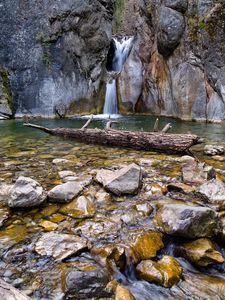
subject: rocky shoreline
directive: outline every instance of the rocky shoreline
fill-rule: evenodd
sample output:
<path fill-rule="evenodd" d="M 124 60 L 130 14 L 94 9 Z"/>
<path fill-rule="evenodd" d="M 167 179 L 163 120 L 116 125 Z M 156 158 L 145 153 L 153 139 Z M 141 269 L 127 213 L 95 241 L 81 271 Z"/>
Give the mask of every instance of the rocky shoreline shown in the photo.
<path fill-rule="evenodd" d="M 51 269 L 59 268 L 61 276 L 55 281 L 63 282 L 63 286 L 54 299 L 109 299 L 125 300 L 141 299 L 138 290 L 131 287 L 134 282 L 143 280 L 163 289 L 164 299 L 169 295 L 175 299 L 206 299 L 216 291 L 218 299 L 224 299 L 225 280 L 223 276 L 224 264 L 225 219 L 225 184 L 220 174 L 213 168 L 189 156 L 164 156 L 158 159 L 153 154 L 149 157 L 136 159 L 133 163 L 122 163 L 118 160 L 116 164 L 80 172 L 78 164 L 68 158 L 56 158 L 52 162 L 55 172 L 55 186 L 48 190 L 35 180 L 35 174 L 31 177 L 19 176 L 13 185 L 2 183 L 0 189 L 1 206 L 0 211 L 0 227 L 10 235 L 21 226 L 25 220 L 12 217 L 15 211 L 22 217 L 25 212 L 30 214 L 26 229 L 27 238 L 3 244 L 0 249 L 2 261 L 0 272 L 2 267 L 11 269 L 13 261 L 20 269 L 22 261 L 26 269 L 29 265 L 35 270 L 40 267 L 51 276 Z M 10 280 L 12 271 L 5 269 L 1 276 L 4 280 L 20 288 L 33 299 L 48 298 L 42 283 L 34 283 L 28 288 L 23 279 L 17 278 Z M 198 280 L 202 283 L 195 285 Z"/>

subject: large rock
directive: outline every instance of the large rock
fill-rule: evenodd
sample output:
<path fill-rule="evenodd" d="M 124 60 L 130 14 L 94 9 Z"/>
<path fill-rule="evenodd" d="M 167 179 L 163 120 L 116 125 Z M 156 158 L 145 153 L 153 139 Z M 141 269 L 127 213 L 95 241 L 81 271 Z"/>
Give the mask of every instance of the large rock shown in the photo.
<path fill-rule="evenodd" d="M 214 179 L 211 180 L 206 182 L 201 185 L 197 190 L 197 194 L 198 194 L 202 197 L 204 202 L 209 206 L 219 211 L 225 209 L 225 184 L 221 181 Z"/>
<path fill-rule="evenodd" d="M 188 243 L 186 243 L 179 247 L 178 252 L 179 250 L 179 255 L 183 256 L 193 263 L 199 266 L 203 266 L 203 267 L 207 266 L 211 264 L 219 263 L 223 263 L 224 259 L 222 255 L 219 251 L 217 251 L 214 245 L 210 240 L 206 238 L 202 238 Z"/>
<path fill-rule="evenodd" d="M 218 222 L 215 211 L 209 208 L 197 206 L 191 206 L 183 204 L 168 204 L 161 207 L 157 212 L 155 218 L 155 222 L 158 226 L 161 231 L 171 235 L 180 236 L 188 238 L 209 237 L 213 236 L 215 232 L 218 228 Z"/>
<path fill-rule="evenodd" d="M 5 46 L 0 51 L 0 62 L 8 71 L 17 114 L 52 115 L 57 111 L 62 115 L 73 112 L 88 111 L 101 105 L 101 97 L 94 97 L 99 90 L 103 72 L 102 65 L 105 61 L 111 38 L 111 20 L 113 12 L 113 0 L 101 1 L 95 0 L 91 2 L 87 0 L 70 1 L 72 0 L 58 1 L 50 0 L 47 4 L 45 0 L 38 1 L 32 0 L 25 2 L 9 0 L 2 4 L 0 14 L 0 26 L 2 30 L 0 38 L 0 44 Z"/>
<path fill-rule="evenodd" d="M 64 276 L 65 280 L 65 289 L 66 299 L 72 299 L 76 300 L 81 299 L 108 299 L 112 294 L 105 289 L 109 280 L 109 276 L 107 270 L 98 265 L 93 262 L 86 262 L 77 265 L 72 269 Z"/>
<path fill-rule="evenodd" d="M 117 195 L 126 194 L 136 194 L 141 185 L 142 173 L 141 169 L 138 165 L 134 164 L 132 164 L 128 166 L 116 171 L 105 170 L 103 169 L 98 171 L 96 178 L 97 181 L 103 184 L 104 187 L 108 190 Z"/>
<path fill-rule="evenodd" d="M 63 203 L 68 202 L 75 198 L 84 188 L 85 186 L 89 184 L 91 180 L 87 180 L 85 177 L 84 181 L 69 181 L 67 182 L 56 186 L 48 192 L 48 197 L 49 197 L 51 201 L 57 202 L 61 202 Z"/>
<path fill-rule="evenodd" d="M 158 232 L 152 231 L 135 231 L 128 234 L 128 242 L 133 252 L 135 261 L 137 262 L 148 259 L 153 258 L 158 254 L 156 253 L 164 247 L 164 245 L 162 239 L 162 234 Z"/>
<path fill-rule="evenodd" d="M 78 236 L 71 235 L 69 234 L 65 234 L 54 232 L 50 232 L 42 235 L 42 236 L 37 242 L 35 246 L 35 251 L 39 254 L 43 256 L 52 256 L 55 260 L 60 261 L 70 256 L 75 254 L 80 251 L 86 249 L 90 246 L 87 240 Z"/>
<path fill-rule="evenodd" d="M 16 181 L 16 182 L 11 188 L 9 192 L 8 205 L 11 207 L 15 208 L 19 208 L 37 206 L 44 202 L 47 197 L 47 193 L 46 193 L 38 182 L 28 177 L 26 177 L 20 176 Z"/>
<path fill-rule="evenodd" d="M 184 32 L 185 26 L 185 20 L 183 15 L 179 12 L 172 9 L 168 7 L 163 7 L 162 5 L 159 18 L 160 18 L 159 23 L 159 29 L 157 37 L 158 49 L 159 53 L 166 57 L 170 56 L 175 49 L 177 47 Z"/>
<path fill-rule="evenodd" d="M 146 280 L 150 282 L 158 284 L 168 288 L 168 287 L 172 287 L 173 285 L 178 283 L 181 278 L 182 272 L 182 268 L 176 259 L 170 256 L 162 256 L 164 257 L 160 260 L 156 262 L 150 260 L 142 261 L 137 267 L 137 273 L 139 278 L 142 279 Z"/>

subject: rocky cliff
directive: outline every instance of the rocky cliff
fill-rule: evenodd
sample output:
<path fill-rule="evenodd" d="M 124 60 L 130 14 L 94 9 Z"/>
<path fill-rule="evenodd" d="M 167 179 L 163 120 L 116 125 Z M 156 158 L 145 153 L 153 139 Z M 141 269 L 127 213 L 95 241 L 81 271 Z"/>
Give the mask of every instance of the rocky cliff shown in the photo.
<path fill-rule="evenodd" d="M 63 1 L 45 0 L 8 0 L 0 1 L 0 26 L 1 30 L 0 41 L 0 112 L 8 113 L 16 111 L 17 115 L 24 114 L 43 115 L 47 116 L 89 112 L 101 112 L 104 100 L 104 88 L 106 59 L 112 35 L 121 35 L 136 36 L 133 49 L 118 79 L 119 110 L 124 113 L 130 112 L 169 116 L 190 120 L 220 121 L 225 119 L 225 0 L 92 0 L 67 0 Z"/>
<path fill-rule="evenodd" d="M 134 48 L 125 66 L 120 79 L 120 89 L 122 109 L 137 112 L 147 112 L 153 114 L 177 117 L 187 120 L 197 120 L 220 121 L 225 119 L 225 1 L 201 0 L 165 0 L 161 1 L 155 0 L 124 0 L 123 13 L 118 32 L 136 35 Z M 135 16 L 131 21 L 130 15 Z M 138 76 L 135 81 L 135 72 Z"/>
<path fill-rule="evenodd" d="M 26 114 L 51 116 L 55 114 L 63 115 L 67 112 L 87 112 L 92 110 L 99 111 L 103 105 L 97 96 L 100 89 L 104 71 L 104 64 L 111 38 L 111 28 L 114 0 L 65 0 L 61 1 L 47 0 L 0 0 L 0 63 L 1 67 L 0 76 L 0 111 L 7 114 L 13 109 L 6 93 L 6 83 L 9 81 L 14 101 L 14 105 L 17 115 Z"/>

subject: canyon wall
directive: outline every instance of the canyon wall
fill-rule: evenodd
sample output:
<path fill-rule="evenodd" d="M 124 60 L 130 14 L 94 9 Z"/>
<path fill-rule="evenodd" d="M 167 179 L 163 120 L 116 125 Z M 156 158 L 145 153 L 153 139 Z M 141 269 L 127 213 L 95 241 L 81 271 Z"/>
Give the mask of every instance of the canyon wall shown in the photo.
<path fill-rule="evenodd" d="M 225 119 L 225 0 L 219 0 L 66 0 L 62 1 L 46 0 L 0 0 L 0 113 L 19 116 L 25 114 L 48 116 L 82 113 L 101 113 L 104 102 L 107 54 L 110 46 L 112 34 L 134 36 L 135 40 L 132 51 L 117 81 L 120 113 L 144 113 L 176 117 L 187 120 L 221 121 Z"/>

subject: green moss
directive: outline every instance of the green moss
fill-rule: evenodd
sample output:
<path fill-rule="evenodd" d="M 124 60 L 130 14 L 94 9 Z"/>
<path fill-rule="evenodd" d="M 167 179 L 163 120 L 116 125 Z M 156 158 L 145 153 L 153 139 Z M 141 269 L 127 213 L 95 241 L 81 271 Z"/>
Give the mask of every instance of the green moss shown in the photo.
<path fill-rule="evenodd" d="M 8 77 L 9 75 L 7 71 L 1 67 L 0 68 L 0 77 L 2 78 L 3 94 L 4 98 L 6 99 L 9 107 L 12 112 L 12 115 L 14 115 L 15 111 L 13 98 L 11 90 L 10 82 Z"/>
<path fill-rule="evenodd" d="M 125 0 L 116 0 L 114 12 L 113 27 L 113 32 L 114 34 L 118 32 L 120 29 L 122 25 L 123 20 L 123 16 L 125 5 Z"/>
<path fill-rule="evenodd" d="M 41 44 L 43 51 L 43 55 L 42 59 L 43 63 L 47 66 L 49 66 L 51 62 L 50 59 L 50 43 L 48 38 L 43 32 L 39 32 L 36 37 L 36 40 Z"/>

